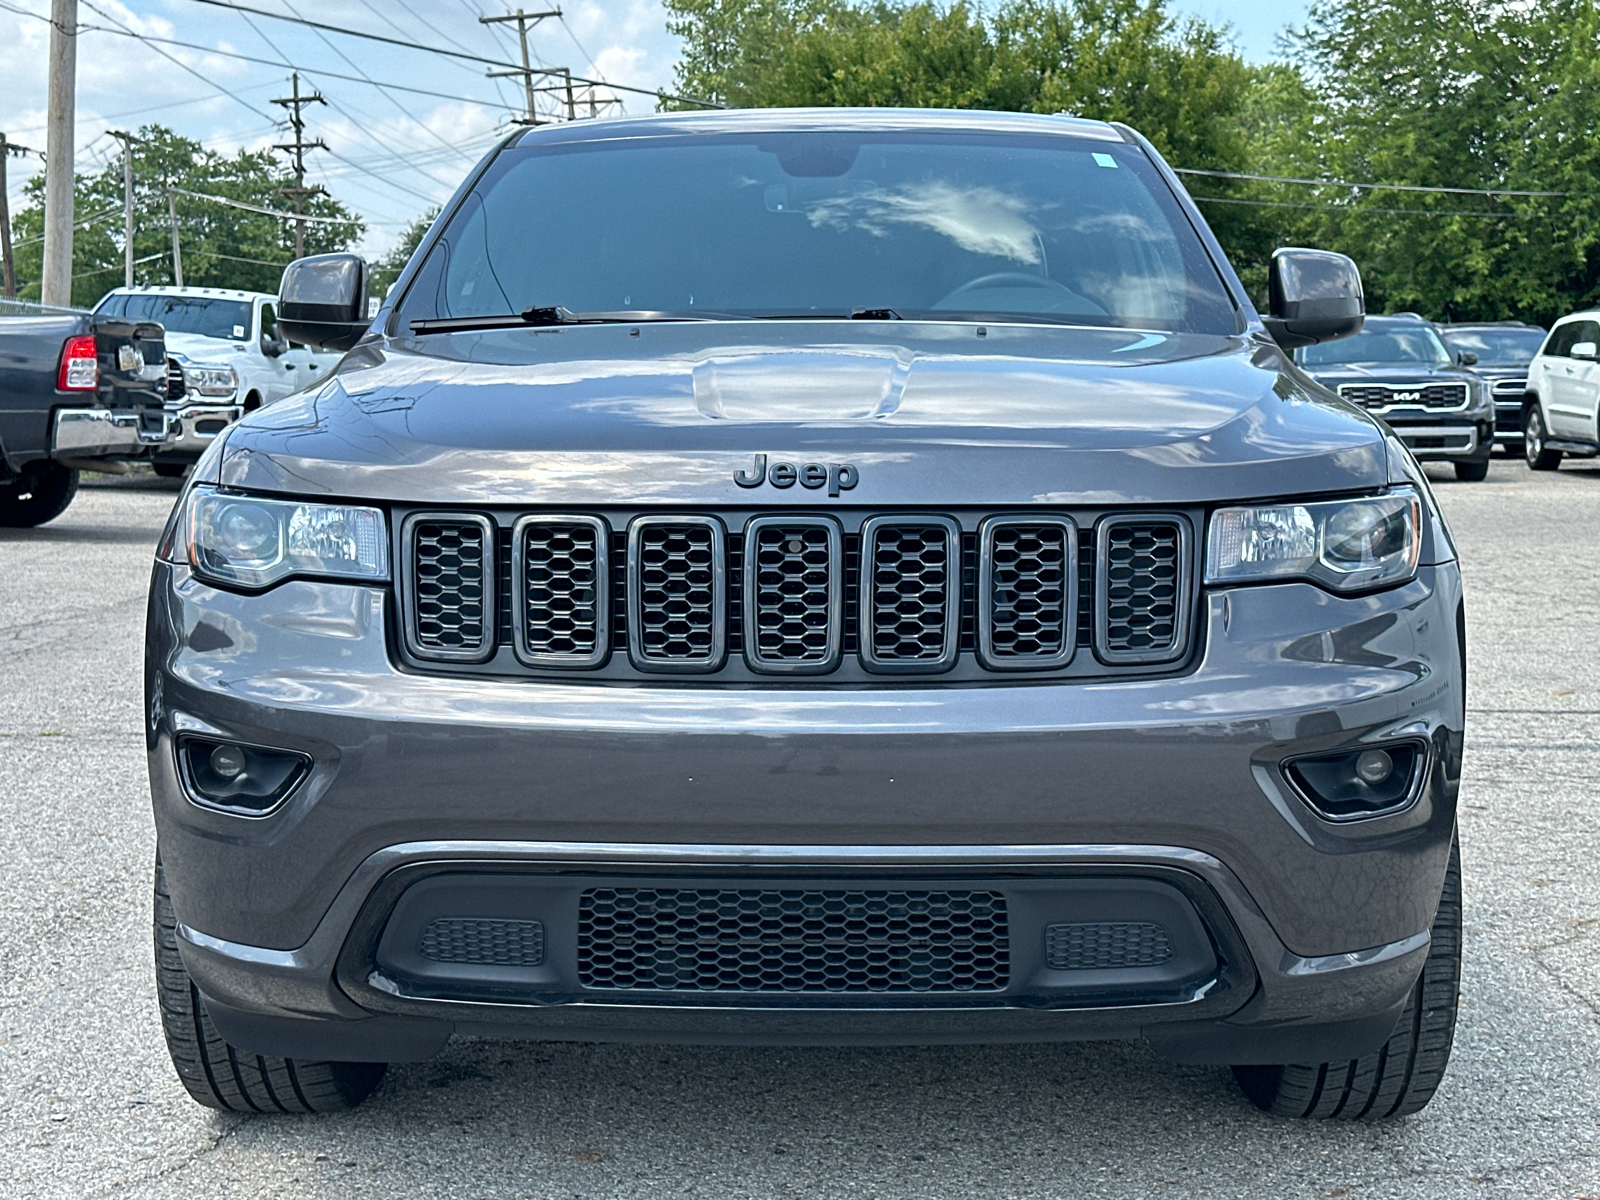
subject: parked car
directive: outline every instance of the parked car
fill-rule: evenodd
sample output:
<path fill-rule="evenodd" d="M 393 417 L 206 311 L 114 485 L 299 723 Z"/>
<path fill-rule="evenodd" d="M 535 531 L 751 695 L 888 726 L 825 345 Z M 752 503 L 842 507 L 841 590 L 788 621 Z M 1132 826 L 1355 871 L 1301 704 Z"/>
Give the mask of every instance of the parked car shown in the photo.
<path fill-rule="evenodd" d="M 1545 471 L 1557 469 L 1564 456 L 1591 458 L 1600 452 L 1600 311 L 1593 310 L 1573 314 L 1556 322 L 1542 348 L 1529 365 L 1522 421 L 1525 459 L 1531 469 Z"/>
<path fill-rule="evenodd" d="M 287 395 L 324 377 L 339 358 L 284 339 L 278 332 L 275 312 L 276 298 L 268 294 L 228 289 L 153 286 L 112 290 L 96 305 L 95 313 L 158 322 L 165 328 L 170 360 L 167 408 L 175 436 L 154 458 L 156 472 L 176 477 L 195 461 L 213 438 L 239 415 Z"/>
<path fill-rule="evenodd" d="M 71 504 L 83 469 L 114 473 L 126 471 L 130 462 L 145 461 L 168 442 L 171 433 L 164 412 L 166 357 L 161 326 L 67 309 L 49 309 L 7 301 L 0 314 L 0 526 L 34 526 L 56 518 Z"/>
<path fill-rule="evenodd" d="M 1494 443 L 1495 407 L 1488 387 L 1470 368 L 1478 361 L 1474 352 L 1449 350 L 1434 324 L 1415 314 L 1368 317 L 1361 333 L 1342 342 L 1297 349 L 1296 360 L 1310 375 L 1345 399 L 1383 418 L 1418 460 L 1452 462 L 1459 481 L 1485 480 Z"/>
<path fill-rule="evenodd" d="M 278 313 L 287 337 L 349 352 L 326 383 L 240 419 L 199 462 L 158 548 L 147 628 L 147 734 L 156 832 L 155 909 L 162 1019 L 177 1072 L 199 1103 L 241 1111 L 303 1111 L 352 1105 L 376 1087 L 387 1062 L 429 1058 L 454 1034 L 582 1040 L 874 1044 L 1143 1038 L 1180 1061 L 1225 1063 L 1262 1108 L 1305 1118 L 1373 1119 L 1417 1111 L 1440 1085 L 1454 1026 L 1462 940 L 1456 811 L 1464 722 L 1464 608 L 1456 553 L 1417 460 L 1383 423 L 1311 382 L 1281 350 L 1350 335 L 1362 325 L 1360 275 L 1344 255 L 1284 248 L 1271 258 L 1271 311 L 1258 315 L 1186 191 L 1147 141 L 1127 127 L 1061 117 L 878 109 L 671 114 L 515 130 L 496 146 L 432 227 L 375 320 L 365 314 L 366 264 L 349 254 L 302 259 L 284 273 Z"/>
<path fill-rule="evenodd" d="M 1509 453 L 1522 453 L 1522 416 L 1529 363 L 1545 341 L 1546 331 L 1541 327 L 1513 321 L 1443 324 L 1440 331 L 1448 347 L 1458 355 L 1469 353 L 1476 356 L 1475 373 L 1489 385 L 1495 408 L 1495 447 Z"/>

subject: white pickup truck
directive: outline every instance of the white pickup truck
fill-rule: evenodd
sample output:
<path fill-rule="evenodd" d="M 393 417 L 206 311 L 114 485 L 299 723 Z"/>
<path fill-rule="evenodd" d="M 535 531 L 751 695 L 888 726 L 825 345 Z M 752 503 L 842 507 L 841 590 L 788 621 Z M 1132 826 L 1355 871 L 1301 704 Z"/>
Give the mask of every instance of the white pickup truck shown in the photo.
<path fill-rule="evenodd" d="M 169 360 L 166 409 L 171 438 L 153 460 L 157 473 L 180 476 L 220 431 L 243 414 L 322 379 L 339 360 L 340 354 L 317 351 L 282 339 L 277 328 L 275 295 L 222 288 L 156 286 L 114 289 L 94 309 L 97 314 L 162 324 Z"/>

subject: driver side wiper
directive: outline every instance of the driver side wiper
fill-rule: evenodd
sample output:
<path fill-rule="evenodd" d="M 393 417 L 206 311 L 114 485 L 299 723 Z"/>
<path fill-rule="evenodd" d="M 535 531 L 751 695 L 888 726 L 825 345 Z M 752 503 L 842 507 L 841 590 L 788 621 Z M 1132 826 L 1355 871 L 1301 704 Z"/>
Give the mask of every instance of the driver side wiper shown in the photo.
<path fill-rule="evenodd" d="M 719 312 L 656 310 L 601 312 L 574 312 L 562 306 L 532 307 L 517 313 L 412 320 L 410 327 L 414 334 L 446 333 L 479 330 L 576 325 L 629 324 L 726 320 L 746 320 L 750 318 Z"/>

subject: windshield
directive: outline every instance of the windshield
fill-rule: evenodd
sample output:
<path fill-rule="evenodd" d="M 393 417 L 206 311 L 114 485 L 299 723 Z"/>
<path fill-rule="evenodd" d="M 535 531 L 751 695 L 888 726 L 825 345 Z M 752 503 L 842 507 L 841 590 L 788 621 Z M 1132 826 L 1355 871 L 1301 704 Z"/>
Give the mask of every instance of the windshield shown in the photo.
<path fill-rule="evenodd" d="M 1444 338 L 1455 349 L 1476 353 L 1482 365 L 1521 365 L 1530 363 L 1544 341 L 1545 334 L 1542 329 L 1524 328 L 1520 329 L 1478 329 L 1445 331 Z"/>
<path fill-rule="evenodd" d="M 1420 324 L 1369 328 L 1354 336 L 1336 341 L 1307 347 L 1301 351 L 1303 366 L 1348 364 L 1419 364 L 1442 365 L 1452 362 L 1453 357 L 1432 327 Z"/>
<path fill-rule="evenodd" d="M 251 302 L 212 298 L 142 294 L 128 294 L 125 305 L 119 305 L 121 315 L 129 319 L 159 322 L 167 332 L 185 333 L 226 340 L 243 340 L 249 336 Z"/>
<path fill-rule="evenodd" d="M 664 311 L 747 317 L 847 317 L 857 309 L 890 309 L 901 317 L 1032 319 L 1189 332 L 1236 334 L 1243 326 L 1210 258 L 1151 163 L 1133 146 L 1072 138 L 912 133 L 764 133 L 650 137 L 590 143 L 523 146 L 501 153 L 446 228 L 399 310 L 403 329 L 410 320 L 494 315 L 558 306 L 576 312 Z"/>

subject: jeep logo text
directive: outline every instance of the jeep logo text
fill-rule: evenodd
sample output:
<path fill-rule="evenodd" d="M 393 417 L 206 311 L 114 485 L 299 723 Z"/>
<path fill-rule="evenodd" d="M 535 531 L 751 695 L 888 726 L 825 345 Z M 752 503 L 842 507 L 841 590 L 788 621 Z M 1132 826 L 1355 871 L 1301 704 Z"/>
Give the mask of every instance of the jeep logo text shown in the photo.
<path fill-rule="evenodd" d="M 767 483 L 776 488 L 786 489 L 798 482 L 804 488 L 815 490 L 826 486 L 828 496 L 837 497 L 842 491 L 854 489 L 859 481 L 859 473 L 853 465 L 833 463 L 826 464 L 810 463 L 798 466 L 788 462 L 775 462 L 769 468 L 766 454 L 756 454 L 752 470 L 734 473 L 734 482 L 744 488 L 755 488 Z"/>

